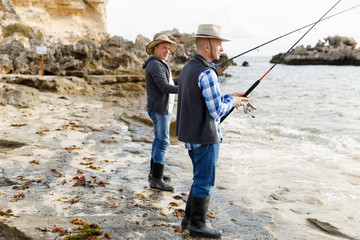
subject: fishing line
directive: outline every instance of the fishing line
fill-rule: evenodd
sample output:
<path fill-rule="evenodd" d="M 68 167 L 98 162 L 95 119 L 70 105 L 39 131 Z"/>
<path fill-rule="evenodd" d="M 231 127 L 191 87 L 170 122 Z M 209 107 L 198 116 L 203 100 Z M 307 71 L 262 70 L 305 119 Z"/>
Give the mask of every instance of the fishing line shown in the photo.
<path fill-rule="evenodd" d="M 280 39 L 291 34 L 302 30 L 303 29 L 308 27 L 316 23 L 317 22 L 314 22 L 307 25 L 292 31 L 275 38 L 257 46 L 244 52 L 237 55 L 224 61 L 217 64 L 216 63 L 216 67 L 217 67 L 223 64 L 236 58 L 246 54 L 254 50 L 260 51 L 259 50 L 259 48 L 264 46 L 270 43 Z M 322 21 L 327 20 L 333 17 L 341 14 L 356 8 L 360 6 L 360 5 L 356 5 L 356 6 L 349 8 L 337 13 L 322 19 L 320 20 Z"/>
<path fill-rule="evenodd" d="M 301 37 L 301 38 L 294 43 L 289 49 L 288 51 L 283 54 L 282 55 L 269 69 L 262 77 L 258 80 L 247 90 L 243 96 L 243 97 L 247 97 L 259 84 L 264 77 L 281 61 L 285 60 L 285 58 L 294 47 L 311 31 L 327 14 L 333 9 L 337 6 L 337 4 L 341 2 L 343 0 L 339 0 L 336 4 L 331 7 L 320 19 L 313 24 L 312 25 Z M 222 117 L 221 118 L 220 122 L 224 121 L 229 114 L 233 111 L 235 107 L 233 107 L 229 112 L 228 114 Z"/>

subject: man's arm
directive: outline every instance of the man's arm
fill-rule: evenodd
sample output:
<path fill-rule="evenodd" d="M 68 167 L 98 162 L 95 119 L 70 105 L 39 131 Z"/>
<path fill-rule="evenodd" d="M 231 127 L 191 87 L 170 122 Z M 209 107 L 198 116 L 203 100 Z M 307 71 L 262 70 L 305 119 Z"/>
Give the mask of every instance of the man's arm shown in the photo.
<path fill-rule="evenodd" d="M 204 99 L 210 115 L 212 118 L 216 119 L 227 114 L 235 105 L 235 99 L 229 95 L 221 96 L 220 85 L 219 80 L 217 75 L 212 69 L 208 69 L 199 75 L 199 80 L 198 84 L 202 92 L 202 95 Z"/>
<path fill-rule="evenodd" d="M 168 83 L 166 72 L 167 71 L 165 66 L 161 66 L 161 64 L 160 62 L 151 65 L 151 70 L 150 68 L 152 78 L 153 78 L 155 83 L 162 93 L 178 93 L 178 87 Z"/>

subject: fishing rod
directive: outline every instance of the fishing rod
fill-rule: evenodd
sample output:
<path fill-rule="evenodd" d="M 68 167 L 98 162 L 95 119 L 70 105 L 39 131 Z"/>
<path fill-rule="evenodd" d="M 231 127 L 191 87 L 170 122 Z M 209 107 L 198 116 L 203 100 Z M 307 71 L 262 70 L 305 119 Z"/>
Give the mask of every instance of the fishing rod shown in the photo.
<path fill-rule="evenodd" d="M 307 25 L 292 31 L 275 38 L 257 46 L 253 48 L 239 54 L 224 61 L 217 64 L 216 63 L 216 67 L 217 67 L 223 64 L 236 58 L 246 54 L 254 50 L 256 50 L 270 43 L 280 39 L 293 33 L 297 32 L 310 26 L 316 23 L 317 22 L 314 22 Z M 360 6 L 360 5 L 356 5 L 356 6 L 349 8 L 337 13 L 322 19 L 321 20 L 320 22 L 326 20 L 327 20 L 333 17 L 341 14 L 356 8 Z"/>
<path fill-rule="evenodd" d="M 311 31 L 327 14 L 339 4 L 342 0 L 338 0 L 340 1 L 337 1 L 335 5 L 334 5 L 317 21 L 302 35 L 300 39 L 295 42 L 289 49 L 288 51 L 281 55 L 281 56 L 269 69 L 262 77 L 258 80 L 247 90 L 243 96 L 243 97 L 247 97 L 260 83 L 263 78 L 280 62 L 283 60 L 285 60 L 285 58 L 294 47 Z M 232 111 L 233 111 L 235 107 L 233 107 L 229 112 L 228 114 L 222 117 L 221 118 L 220 122 L 224 121 L 225 120 L 227 116 L 229 116 Z M 246 108 L 248 107 L 247 105 Z"/>

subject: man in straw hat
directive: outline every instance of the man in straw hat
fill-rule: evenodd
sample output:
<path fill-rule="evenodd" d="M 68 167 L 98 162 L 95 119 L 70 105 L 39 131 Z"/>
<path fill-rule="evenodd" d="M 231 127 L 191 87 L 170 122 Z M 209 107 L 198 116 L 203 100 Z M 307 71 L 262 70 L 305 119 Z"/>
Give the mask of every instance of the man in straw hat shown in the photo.
<path fill-rule="evenodd" d="M 174 191 L 173 187 L 162 180 L 170 181 L 170 177 L 166 176 L 163 176 L 164 166 L 164 158 L 167 148 L 169 145 L 169 131 L 171 120 L 171 115 L 173 108 L 175 95 L 178 91 L 177 80 L 173 80 L 171 72 L 166 62 L 170 54 L 177 50 L 178 46 L 175 42 L 171 40 L 165 35 L 160 35 L 146 46 L 146 51 L 150 56 L 144 63 L 142 66 L 146 71 L 145 75 L 146 81 L 147 103 L 147 110 L 149 115 L 153 122 L 154 132 L 155 137 L 152 146 L 149 179 L 151 188 L 167 191 Z"/>
<path fill-rule="evenodd" d="M 184 66 L 179 77 L 179 88 L 176 127 L 176 134 L 179 140 L 185 143 L 186 148 L 193 164 L 193 181 L 188 198 L 185 210 L 185 216 L 181 223 L 183 228 L 190 228 L 190 235 L 211 238 L 216 238 L 221 236 L 220 232 L 216 231 L 206 219 L 210 199 L 211 191 L 215 182 L 215 170 L 218 159 L 220 143 L 222 142 L 222 137 L 220 129 L 220 118 L 225 115 L 234 107 L 238 108 L 249 99 L 242 97 L 244 93 L 236 93 L 221 95 L 219 76 L 212 61 L 219 60 L 221 52 L 223 52 L 222 42 L 230 41 L 221 37 L 221 27 L 213 24 L 203 24 L 198 27 L 197 34 L 191 39 L 196 39 L 197 54 Z"/>

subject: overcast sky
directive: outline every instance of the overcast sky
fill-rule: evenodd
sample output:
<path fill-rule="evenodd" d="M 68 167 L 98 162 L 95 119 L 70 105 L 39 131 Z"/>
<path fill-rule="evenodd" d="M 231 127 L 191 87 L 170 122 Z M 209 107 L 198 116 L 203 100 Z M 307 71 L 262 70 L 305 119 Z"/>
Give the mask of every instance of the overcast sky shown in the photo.
<path fill-rule="evenodd" d="M 339 0 L 253 0 L 249 1 L 239 0 L 183 0 L 179 1 L 163 0 L 134 0 L 130 1 L 108 0 L 107 9 L 107 29 L 110 34 L 121 36 L 132 41 L 140 34 L 150 39 L 158 32 L 166 30 L 178 29 L 182 33 L 195 33 L 199 24 L 206 23 L 218 24 L 222 26 L 223 36 L 232 41 L 223 44 L 225 52 L 230 57 L 243 52 L 267 41 L 316 21 L 328 11 Z M 360 6 L 347 12 L 321 22 L 303 38 L 298 45 L 313 45 L 324 37 L 338 35 L 352 37 L 359 43 L 356 47 L 360 47 Z M 286 51 L 305 33 L 307 29 L 293 34 L 250 53 L 247 55 L 265 55 L 269 56 Z M 355 6 L 360 5 L 360 0 L 342 0 L 326 17 Z"/>

